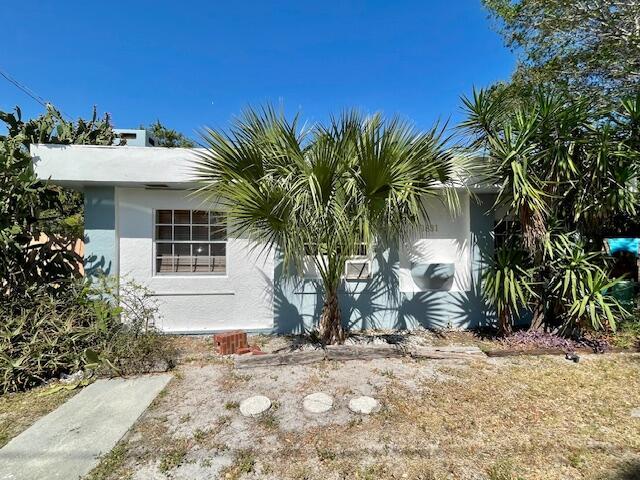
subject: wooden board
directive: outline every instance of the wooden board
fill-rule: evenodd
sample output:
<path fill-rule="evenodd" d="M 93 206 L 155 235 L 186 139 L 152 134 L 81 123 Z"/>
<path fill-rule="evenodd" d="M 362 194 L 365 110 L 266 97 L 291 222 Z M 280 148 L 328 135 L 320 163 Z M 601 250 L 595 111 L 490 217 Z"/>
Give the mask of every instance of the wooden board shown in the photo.
<path fill-rule="evenodd" d="M 325 352 L 321 349 L 318 350 L 260 355 L 243 355 L 235 357 L 235 368 L 247 368 L 268 366 L 291 365 L 299 365 L 319 362 L 325 359 Z"/>
<path fill-rule="evenodd" d="M 381 345 L 368 345 L 364 346 L 344 345 L 333 345 L 327 346 L 325 350 L 327 359 L 340 361 L 357 360 L 368 360 L 382 358 L 399 358 L 407 355 L 407 352 L 402 348 L 396 345 L 386 344 Z"/>
<path fill-rule="evenodd" d="M 246 368 L 291 365 L 300 365 L 314 363 L 326 360 L 344 361 L 357 360 L 369 360 L 383 358 L 395 358 L 410 357 L 420 359 L 443 359 L 464 360 L 481 359 L 487 357 L 476 347 L 414 347 L 407 349 L 399 345 L 385 344 L 381 345 L 332 345 L 322 349 L 295 352 L 258 355 L 243 355 L 235 358 L 235 368 Z"/>
<path fill-rule="evenodd" d="M 484 353 L 478 349 L 478 351 L 448 351 L 442 348 L 426 347 L 414 347 L 409 353 L 413 358 L 422 359 L 451 359 L 462 360 L 481 359 L 487 357 Z"/>

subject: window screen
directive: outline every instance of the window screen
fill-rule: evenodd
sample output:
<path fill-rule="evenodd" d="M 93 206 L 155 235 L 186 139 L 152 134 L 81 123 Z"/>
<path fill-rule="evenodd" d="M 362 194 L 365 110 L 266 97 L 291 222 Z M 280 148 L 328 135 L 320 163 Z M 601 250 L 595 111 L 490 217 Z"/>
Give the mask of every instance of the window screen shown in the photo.
<path fill-rule="evenodd" d="M 222 274 L 226 273 L 227 227 L 226 215 L 220 212 L 201 210 L 156 210 L 155 219 L 155 274 L 169 274 L 173 273 L 188 274 L 198 274 L 209 273 Z"/>

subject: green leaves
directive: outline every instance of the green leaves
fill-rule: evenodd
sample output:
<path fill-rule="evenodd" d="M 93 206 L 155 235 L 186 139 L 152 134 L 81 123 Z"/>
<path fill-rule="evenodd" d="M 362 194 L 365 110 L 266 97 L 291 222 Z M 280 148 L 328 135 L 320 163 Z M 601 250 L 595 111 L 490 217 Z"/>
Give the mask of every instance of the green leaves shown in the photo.
<path fill-rule="evenodd" d="M 602 105 L 616 105 L 620 99 L 636 93 L 638 86 L 637 73 L 640 69 L 640 33 L 637 28 L 637 20 L 640 16 L 640 4 L 635 1 L 607 1 L 601 0 L 586 2 L 549 0 L 483 0 L 484 5 L 497 22 L 498 29 L 507 44 L 520 58 L 511 82 L 516 88 L 529 89 L 542 85 L 552 85 L 555 89 L 585 97 Z"/>
<path fill-rule="evenodd" d="M 616 317 L 624 317 L 629 314 L 620 306 L 617 300 L 609 295 L 612 288 L 622 280 L 621 278 L 610 280 L 604 272 L 598 270 L 594 272 L 590 271 L 583 275 L 577 283 L 577 287 L 567 299 L 567 317 L 568 321 L 580 327 L 588 326 L 596 330 L 601 330 L 608 327 L 614 332 L 616 328 Z"/>
<path fill-rule="evenodd" d="M 553 91 L 539 89 L 527 94 L 502 88 L 489 91 L 474 91 L 473 98 L 462 98 L 468 119 L 460 125 L 464 132 L 471 135 L 471 147 L 474 154 L 484 157 L 488 165 L 489 181 L 499 186 L 498 205 L 521 221 L 524 245 L 532 254 L 540 249 L 550 215 L 565 225 L 566 231 L 578 230 L 580 234 L 590 237 L 599 236 L 604 227 L 619 231 L 624 225 L 614 225 L 613 221 L 637 216 L 639 198 L 636 186 L 640 175 L 639 99 L 625 101 L 617 112 L 597 111 L 589 101 L 574 99 Z"/>
<path fill-rule="evenodd" d="M 148 127 L 141 125 L 140 128 L 147 128 L 151 133 L 156 142 L 155 146 L 159 147 L 176 148 L 176 147 L 183 148 L 192 148 L 196 146 L 195 142 L 188 138 L 183 134 L 173 129 L 168 128 L 161 123 L 160 120 L 157 120 Z"/>
<path fill-rule="evenodd" d="M 571 239 L 571 235 L 565 234 L 551 236 L 549 249 L 553 253 L 548 256 L 548 269 L 551 274 L 547 286 L 547 302 L 550 306 L 559 305 L 563 308 L 560 313 L 564 329 L 581 328 L 591 328 L 597 330 L 608 328 L 615 331 L 617 322 L 615 318 L 623 318 L 628 314 L 610 294 L 613 287 L 622 281 L 622 277 L 611 279 L 605 270 L 601 252 L 587 252 L 582 244 Z"/>
<path fill-rule="evenodd" d="M 516 248 L 508 246 L 500 248 L 491 259 L 483 277 L 483 294 L 490 306 L 495 307 L 499 320 L 509 323 L 522 312 L 530 310 L 531 303 L 535 300 L 542 301 L 547 315 L 556 317 L 562 330 L 569 332 L 585 328 L 597 330 L 608 329 L 615 330 L 619 319 L 626 317 L 628 314 L 611 295 L 612 290 L 623 278 L 608 278 L 601 252 L 587 252 L 581 243 L 574 240 L 576 234 L 552 234 L 546 239 L 543 264 L 533 265 L 531 257 Z M 508 325 L 501 325 L 503 331 L 508 331 Z"/>
<path fill-rule="evenodd" d="M 4 122 L 8 132 L 6 136 L 0 135 L 0 277 L 2 281 L 0 299 L 6 301 L 11 297 L 29 295 L 30 290 L 39 286 L 49 286 L 51 294 L 57 291 L 56 282 L 77 275 L 81 260 L 69 245 L 72 241 L 70 233 L 78 239 L 82 232 L 82 196 L 37 180 L 28 148 L 33 142 L 61 144 L 111 144 L 114 137 L 108 114 L 102 119 L 98 119 L 95 107 L 90 121 L 67 122 L 55 108 L 49 106 L 46 113 L 32 120 L 22 121 L 20 109 L 14 113 L 0 112 L 0 119 Z M 43 231 L 48 234 L 48 241 L 37 241 Z"/>
<path fill-rule="evenodd" d="M 457 201 L 454 187 L 459 185 L 461 168 L 443 135 L 443 130 L 437 127 L 425 132 L 418 131 L 410 124 L 396 118 L 386 119 L 379 115 L 365 116 L 355 111 L 348 111 L 330 120 L 328 124 L 299 129 L 297 117 L 290 121 L 270 106 L 255 110 L 246 110 L 227 132 L 210 130 L 203 131 L 203 142 L 207 149 L 194 163 L 194 174 L 200 185 L 198 192 L 206 201 L 217 202 L 227 206 L 232 234 L 252 239 L 257 248 L 278 248 L 285 258 L 285 271 L 294 274 L 302 272 L 307 250 L 321 247 L 322 254 L 312 256 L 326 291 L 335 292 L 343 277 L 346 260 L 355 254 L 363 243 L 370 247 L 376 242 L 384 242 L 404 236 L 415 224 L 426 219 L 425 198 L 438 198 L 455 208 Z"/>
<path fill-rule="evenodd" d="M 117 375 L 162 370 L 172 367 L 174 353 L 166 339 L 155 330 L 154 323 L 157 318 L 157 307 L 145 288 L 125 280 L 103 278 L 96 285 L 83 281 L 58 282 L 58 286 L 66 295 L 53 295 L 42 287 L 31 293 L 29 298 L 14 297 L 0 305 L 0 393 L 22 390 L 39 385 L 50 379 L 82 370 L 88 370 Z"/>
<path fill-rule="evenodd" d="M 498 316 L 500 329 L 504 333 L 510 331 L 511 323 L 515 317 L 519 317 L 523 311 L 528 310 L 530 302 L 535 296 L 534 290 L 533 269 L 527 266 L 529 259 L 524 251 L 509 247 L 504 247 L 496 251 L 483 273 L 482 289 L 483 294 L 489 305 L 495 308 Z"/>

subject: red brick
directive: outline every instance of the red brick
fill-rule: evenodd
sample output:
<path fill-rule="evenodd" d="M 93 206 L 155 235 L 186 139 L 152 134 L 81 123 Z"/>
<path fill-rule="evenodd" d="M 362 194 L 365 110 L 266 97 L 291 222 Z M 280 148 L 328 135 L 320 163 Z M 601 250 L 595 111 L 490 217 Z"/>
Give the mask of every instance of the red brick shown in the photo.
<path fill-rule="evenodd" d="M 232 331 L 213 335 L 217 354 L 226 355 L 236 353 L 239 349 L 248 347 L 246 333 L 241 331 Z"/>

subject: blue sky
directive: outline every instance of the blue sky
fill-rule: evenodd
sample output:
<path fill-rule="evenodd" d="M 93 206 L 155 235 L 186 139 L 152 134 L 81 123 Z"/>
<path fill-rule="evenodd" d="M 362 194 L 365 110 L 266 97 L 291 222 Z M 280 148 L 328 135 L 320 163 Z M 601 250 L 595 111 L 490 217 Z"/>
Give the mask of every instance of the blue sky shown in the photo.
<path fill-rule="evenodd" d="M 135 127 L 158 120 L 193 137 L 200 126 L 223 127 L 248 104 L 282 103 L 288 112 L 301 111 L 306 121 L 321 121 L 347 107 L 357 107 L 366 112 L 380 111 L 409 118 L 421 128 L 428 128 L 435 120 L 461 120 L 459 96 L 470 92 L 473 85 L 484 86 L 509 77 L 516 60 L 503 44 L 478 0 L 305 2 L 301 1 L 221 1 L 85 2 L 12 2 L 10 15 L 22 21 L 3 21 L 3 53 L 0 57 L 0 68 L 73 117 L 88 116 L 94 103 L 101 112 L 111 112 L 116 127 Z M 25 118 L 38 114 L 43 108 L 0 77 L 0 108 L 6 110 L 21 105 Z"/>

